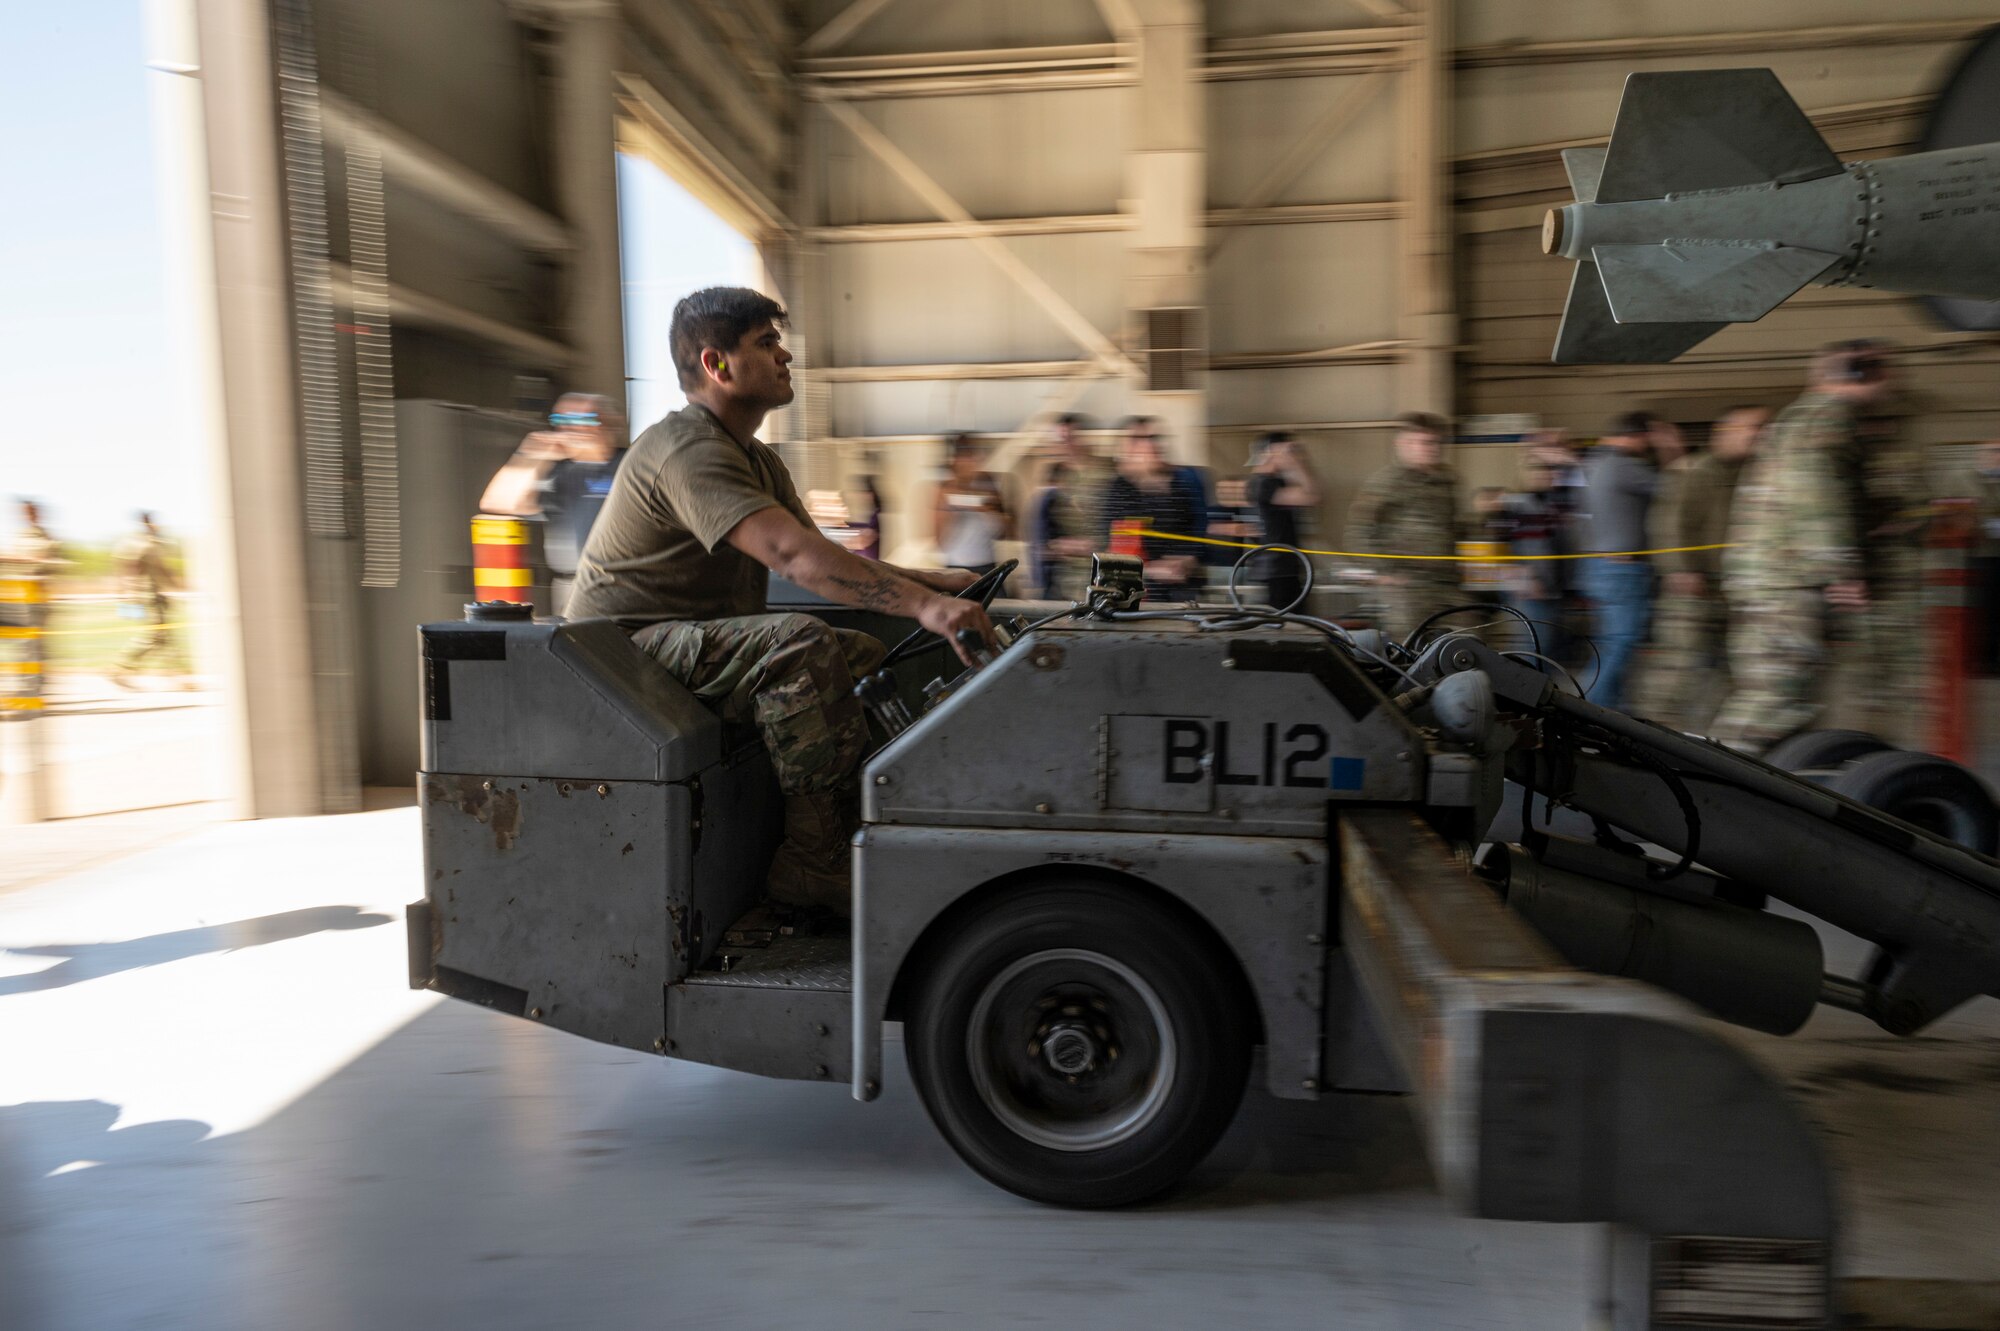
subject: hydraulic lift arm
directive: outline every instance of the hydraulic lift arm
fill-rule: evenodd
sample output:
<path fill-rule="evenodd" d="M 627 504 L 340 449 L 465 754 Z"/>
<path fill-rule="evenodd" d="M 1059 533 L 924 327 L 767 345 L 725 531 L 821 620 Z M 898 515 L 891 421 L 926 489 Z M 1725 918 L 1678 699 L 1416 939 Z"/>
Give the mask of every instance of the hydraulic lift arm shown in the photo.
<path fill-rule="evenodd" d="M 1854 1007 L 1894 1034 L 1912 1034 L 1974 996 L 2000 993 L 2000 862 L 1715 743 L 1590 703 L 1556 688 L 1548 677 L 1461 636 L 1436 656 L 1442 673 L 1481 669 L 1491 678 L 1497 699 L 1538 719 L 1541 746 L 1515 749 L 1509 774 L 1532 790 L 1675 853 L 1691 854 L 1705 867 L 1875 943 L 1878 955 L 1858 983 L 1828 991 L 1827 1000 Z"/>

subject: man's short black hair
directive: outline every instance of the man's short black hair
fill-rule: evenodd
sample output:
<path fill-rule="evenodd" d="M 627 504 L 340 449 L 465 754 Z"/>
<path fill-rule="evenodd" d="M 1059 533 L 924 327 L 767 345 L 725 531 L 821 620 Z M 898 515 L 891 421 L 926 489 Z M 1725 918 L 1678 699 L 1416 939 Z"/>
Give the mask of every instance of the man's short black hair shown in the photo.
<path fill-rule="evenodd" d="M 770 323 L 784 324 L 788 316 L 782 306 L 770 297 L 752 289 L 736 287 L 712 287 L 693 292 L 676 303 L 670 326 L 670 346 L 681 389 L 691 392 L 701 387 L 705 379 L 700 360 L 703 348 L 712 348 L 727 354 L 733 352 L 745 335 Z"/>
<path fill-rule="evenodd" d="M 1437 435 L 1441 440 L 1448 435 L 1448 424 L 1442 416 L 1427 412 L 1406 412 L 1395 418 L 1401 431 L 1426 433 Z"/>
<path fill-rule="evenodd" d="M 1134 414 L 1123 418 L 1117 428 L 1121 434 L 1155 425 L 1159 419 L 1155 416 L 1140 414 Z"/>
<path fill-rule="evenodd" d="M 1071 412 L 1066 412 L 1057 417 L 1057 424 L 1066 427 L 1079 431 L 1085 430 L 1088 424 L 1088 418 L 1081 413 Z"/>
<path fill-rule="evenodd" d="M 1613 420 L 1605 432 L 1607 437 L 1630 436 L 1642 436 L 1648 434 L 1653 425 L 1661 419 L 1653 412 L 1641 410 L 1622 412 Z"/>
<path fill-rule="evenodd" d="M 1890 349 L 1885 342 L 1871 338 L 1855 338 L 1832 343 L 1821 349 L 1814 361 L 1815 377 L 1821 381 L 1841 383 L 1870 383 L 1882 379 L 1887 373 L 1886 357 Z"/>

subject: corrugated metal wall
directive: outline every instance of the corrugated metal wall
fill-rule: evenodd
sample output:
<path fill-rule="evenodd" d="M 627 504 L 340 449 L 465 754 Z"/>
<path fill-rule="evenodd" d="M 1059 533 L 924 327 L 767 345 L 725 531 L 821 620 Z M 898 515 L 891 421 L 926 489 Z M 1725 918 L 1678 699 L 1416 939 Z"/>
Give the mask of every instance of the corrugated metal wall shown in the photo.
<path fill-rule="evenodd" d="M 798 206 L 806 280 L 796 292 L 831 448 L 810 444 L 801 454 L 812 485 L 840 486 L 865 469 L 888 475 L 892 505 L 919 504 L 943 431 L 964 430 L 1016 438 L 1042 409 L 1079 409 L 1106 427 L 1130 411 L 1159 409 L 1131 376 L 1094 376 L 1074 335 L 968 239 L 938 234 L 938 212 L 825 105 L 838 97 L 979 221 L 1016 219 L 1003 243 L 1094 327 L 1135 351 L 1135 163 L 1144 104 L 1132 50 L 1087 0 L 961 0 L 948 6 L 895 0 L 829 54 L 807 53 L 798 64 L 806 93 Z M 1402 163 L 1394 76 L 1372 72 L 1400 61 L 1413 29 L 1356 5 L 1260 0 L 1206 6 L 1206 64 L 1199 78 L 1205 145 L 1206 278 L 1202 285 L 1208 360 L 1196 428 L 1181 427 L 1176 453 L 1227 473 L 1239 467 L 1255 432 L 1273 424 L 1297 424 L 1333 486 L 1328 512 L 1342 511 L 1354 480 L 1386 456 L 1384 421 L 1398 410 Z M 800 31 L 812 35 L 848 8 L 844 0 L 805 3 Z M 1332 133 L 1314 135 L 1314 123 L 1345 98 L 1354 104 Z M 1030 55 L 1047 57 L 1039 73 L 994 77 Z"/>

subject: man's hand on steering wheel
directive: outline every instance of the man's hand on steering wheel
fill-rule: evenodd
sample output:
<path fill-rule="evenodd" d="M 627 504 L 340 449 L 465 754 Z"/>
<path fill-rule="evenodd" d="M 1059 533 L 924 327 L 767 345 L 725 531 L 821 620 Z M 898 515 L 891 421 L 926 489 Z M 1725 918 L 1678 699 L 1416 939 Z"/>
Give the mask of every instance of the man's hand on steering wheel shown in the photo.
<path fill-rule="evenodd" d="M 976 668 L 979 664 L 967 647 L 958 640 L 957 633 L 966 628 L 974 629 L 989 651 L 998 652 L 999 646 L 993 627 L 983 606 L 976 600 L 941 595 L 924 604 L 918 616 L 919 624 L 948 643 L 966 666 Z"/>
<path fill-rule="evenodd" d="M 955 597 L 925 603 L 916 616 L 920 626 L 888 651 L 884 667 L 898 663 L 919 650 L 925 650 L 936 637 L 944 639 L 967 667 L 977 668 L 979 663 L 955 635 L 969 627 L 976 632 L 985 650 L 997 654 L 1000 648 L 986 609 L 1019 563 L 1008 559 L 984 575 L 968 576 Z M 926 586 L 935 586 L 933 578 L 950 577 L 954 586 L 967 569 L 923 570 L 924 576 L 916 579 Z"/>

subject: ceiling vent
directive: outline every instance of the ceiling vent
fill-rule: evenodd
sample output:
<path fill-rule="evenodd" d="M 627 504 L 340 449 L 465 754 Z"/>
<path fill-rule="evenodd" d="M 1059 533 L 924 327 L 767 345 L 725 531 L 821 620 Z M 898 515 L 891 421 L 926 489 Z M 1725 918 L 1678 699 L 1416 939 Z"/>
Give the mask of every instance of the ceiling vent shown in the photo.
<path fill-rule="evenodd" d="M 1146 392 L 1186 391 L 1195 388 L 1195 376 L 1202 366 L 1200 309 L 1196 307 L 1160 307 L 1144 310 Z"/>

